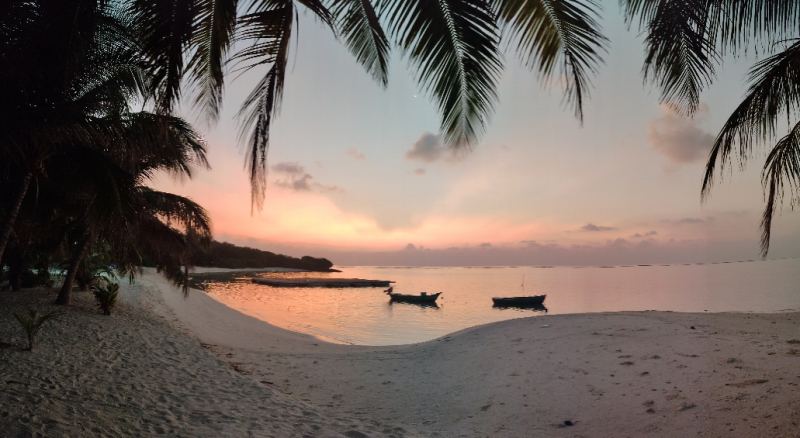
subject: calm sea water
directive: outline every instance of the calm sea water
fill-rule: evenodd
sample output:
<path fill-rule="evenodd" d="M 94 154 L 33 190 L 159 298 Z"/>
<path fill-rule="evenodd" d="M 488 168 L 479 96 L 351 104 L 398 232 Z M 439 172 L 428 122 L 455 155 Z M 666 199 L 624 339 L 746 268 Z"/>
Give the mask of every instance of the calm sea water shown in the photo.
<path fill-rule="evenodd" d="M 492 297 L 547 294 L 545 305 L 549 314 L 641 310 L 653 310 L 689 312 L 723 312 L 727 311 L 768 312 L 800 310 L 800 259 L 777 260 L 697 265 L 586 267 L 467 267 L 425 268 L 381 267 L 336 267 L 343 272 L 324 274 L 297 273 L 280 275 L 393 280 L 396 293 L 443 292 L 435 307 L 390 302 L 380 288 L 277 288 L 249 283 L 249 278 L 229 283 L 211 283 L 206 290 L 211 296 L 233 308 L 281 327 L 317 336 L 333 342 L 367 345 L 388 345 L 421 342 L 472 326 L 514 318 L 543 315 L 543 311 L 493 308 Z"/>

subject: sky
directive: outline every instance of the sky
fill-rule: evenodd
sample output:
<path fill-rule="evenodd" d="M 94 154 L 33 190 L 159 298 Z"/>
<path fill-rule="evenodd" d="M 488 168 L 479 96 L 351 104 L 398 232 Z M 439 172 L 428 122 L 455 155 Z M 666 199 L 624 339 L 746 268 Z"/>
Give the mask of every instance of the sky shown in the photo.
<path fill-rule="evenodd" d="M 701 106 L 693 119 L 680 116 L 659 101 L 659 89 L 642 81 L 643 38 L 625 25 L 616 0 L 607 0 L 601 23 L 610 43 L 585 104 L 583 125 L 565 104 L 558 76 L 543 83 L 508 50 L 499 87 L 499 102 L 481 141 L 470 150 L 454 153 L 440 143 L 438 115 L 433 101 L 419 88 L 402 54 L 394 52 L 387 89 L 376 84 L 340 42 L 307 14 L 301 14 L 280 114 L 271 127 L 268 186 L 262 211 L 251 212 L 250 191 L 235 112 L 264 71 L 251 71 L 228 82 L 222 114 L 216 124 L 208 125 L 189 107 L 184 113 L 206 137 L 211 171 L 197 171 L 190 181 L 174 181 L 163 175 L 152 182 L 155 188 L 188 196 L 210 211 L 215 239 L 296 256 L 327 257 L 337 265 L 457 266 L 462 265 L 586 265 L 706 262 L 759 259 L 759 223 L 764 201 L 759 177 L 766 147 L 740 172 L 737 164 L 719 180 L 705 203 L 700 198 L 703 166 L 714 137 L 746 91 L 746 73 L 757 57 L 725 58 L 713 85 L 701 95 Z M 786 206 L 774 222 L 770 258 L 800 255 L 800 217 Z"/>

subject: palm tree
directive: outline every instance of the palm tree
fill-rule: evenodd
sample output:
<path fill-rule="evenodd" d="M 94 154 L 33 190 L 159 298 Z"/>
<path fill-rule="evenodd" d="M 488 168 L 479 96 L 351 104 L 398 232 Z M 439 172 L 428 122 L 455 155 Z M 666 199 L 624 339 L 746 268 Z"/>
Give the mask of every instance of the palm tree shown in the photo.
<path fill-rule="evenodd" d="M 92 0 L 51 0 L 29 1 L 13 0 L 0 5 L 0 99 L 0 160 L 2 164 L 4 217 L 0 218 L 0 261 L 29 188 L 36 180 L 37 194 L 42 187 L 59 193 L 58 201 L 49 206 L 66 226 L 59 232 L 69 239 L 70 258 L 66 278 L 56 303 L 69 304 L 73 281 L 84 254 L 99 239 L 106 239 L 120 255 L 132 244 L 126 232 L 145 240 L 148 228 L 140 224 L 143 218 L 177 220 L 184 229 L 210 236 L 208 217 L 200 207 L 185 198 L 170 198 L 172 205 L 151 206 L 140 184 L 156 172 L 167 171 L 178 177 L 190 176 L 194 165 L 207 166 L 203 140 L 186 122 L 167 113 L 131 112 L 130 107 L 136 100 L 147 101 L 158 82 L 143 66 L 142 51 L 117 3 Z M 178 245 L 158 256 L 165 261 L 169 253 L 181 254 L 183 246 Z M 171 217 L 165 214 L 170 208 L 174 210 Z M 159 231 L 154 223 L 149 229 Z"/>
<path fill-rule="evenodd" d="M 126 108 L 133 97 L 146 95 L 145 80 L 139 65 L 138 49 L 123 21 L 97 0 L 31 1 L 11 0 L 0 5 L 0 139 L 0 162 L 8 163 L 3 172 L 4 186 L 11 188 L 0 224 L 0 260 L 3 255 L 22 203 L 32 182 L 41 176 L 47 162 L 66 148 L 83 148 L 99 151 L 124 141 L 125 132 L 121 125 L 113 123 L 114 116 Z"/>
<path fill-rule="evenodd" d="M 800 2 L 773 0 L 623 0 L 622 4 L 629 23 L 637 21 L 646 34 L 646 58 L 643 71 L 646 78 L 658 84 L 662 90 L 661 99 L 689 116 L 697 109 L 700 92 L 714 81 L 716 68 L 725 54 L 740 55 L 749 50 L 773 54 L 758 62 L 750 71 L 749 88 L 743 100 L 730 116 L 717 136 L 706 165 L 702 189 L 702 198 L 707 200 L 718 168 L 721 173 L 736 158 L 741 169 L 755 153 L 757 147 L 772 144 L 762 171 L 762 182 L 767 200 L 761 223 L 761 255 L 766 257 L 769 249 L 772 221 L 777 206 L 782 200 L 788 185 L 792 205 L 800 200 L 800 125 L 790 126 L 800 106 Z M 788 132 L 776 141 L 776 136 L 780 136 L 778 125 L 784 121 L 789 122 Z"/>
<path fill-rule="evenodd" d="M 184 75 L 195 87 L 194 103 L 206 109 L 210 120 L 217 116 L 222 94 L 226 59 L 241 63 L 244 69 L 261 69 L 265 73 L 239 110 L 243 137 L 249 137 L 247 160 L 251 182 L 253 206 L 259 207 L 264 199 L 270 127 L 279 110 L 290 47 L 289 40 L 296 32 L 298 8 L 310 11 L 333 30 L 379 84 L 386 86 L 389 49 L 396 46 L 406 55 L 422 88 L 432 96 L 440 110 L 442 135 L 451 147 L 470 147 L 481 137 L 497 99 L 496 86 L 502 66 L 500 46 L 509 47 L 545 79 L 559 66 L 567 80 L 566 99 L 573 104 L 576 116 L 582 119 L 582 105 L 606 44 L 596 20 L 602 9 L 596 0 L 389 0 L 373 3 L 368 0 L 255 0 L 182 1 L 134 0 L 130 5 L 150 62 L 149 69 L 158 79 L 158 107 L 168 112 L 179 99 Z M 710 191 L 717 166 L 722 170 L 736 154 L 742 166 L 752 155 L 755 144 L 775 139 L 777 121 L 797 109 L 800 94 L 794 69 L 800 50 L 790 40 L 800 37 L 800 3 L 782 0 L 619 0 L 628 25 L 638 24 L 645 37 L 644 79 L 661 87 L 661 99 L 685 115 L 692 115 L 698 107 L 700 93 L 714 82 L 715 72 L 725 54 L 740 55 L 749 49 L 770 52 L 779 44 L 785 49 L 752 69 L 750 91 L 719 134 L 707 164 L 702 191 L 704 200 Z M 761 175 L 768 202 L 762 220 L 762 254 L 768 251 L 773 213 L 788 184 L 793 202 L 800 201 L 800 126 L 796 126 L 773 146 Z M 246 45 L 234 55 L 227 55 L 234 39 Z"/>
<path fill-rule="evenodd" d="M 138 186 L 137 212 L 125 235 L 128 239 L 125 253 L 118 253 L 117 260 L 120 264 L 122 272 L 133 274 L 142 264 L 142 259 L 145 255 L 156 267 L 158 271 L 183 288 L 184 293 L 188 293 L 189 281 L 189 270 L 193 264 L 192 254 L 199 247 L 209 247 L 211 240 L 211 223 L 207 212 L 200 206 L 187 198 L 172 194 L 153 190 L 144 186 Z"/>
<path fill-rule="evenodd" d="M 115 129 L 123 133 L 124 142 L 101 153 L 86 150 L 82 156 L 73 152 L 58 163 L 50 174 L 55 175 L 55 181 L 64 181 L 62 186 L 65 191 L 62 207 L 71 212 L 76 233 L 75 243 L 63 285 L 56 300 L 56 304 L 69 304 L 74 280 L 84 256 L 93 243 L 99 240 L 109 242 L 116 259 L 130 266 L 141 266 L 141 258 L 130 258 L 134 245 L 147 245 L 148 232 L 162 233 L 160 242 L 166 246 L 157 254 L 149 254 L 157 261 L 178 258 L 185 250 L 185 244 L 163 233 L 174 220 L 185 230 L 194 230 L 210 238 L 210 222 L 204 210 L 186 198 L 163 194 L 170 202 L 154 204 L 142 184 L 159 172 L 166 171 L 179 178 L 192 176 L 192 169 L 196 166 L 208 167 L 204 143 L 198 134 L 183 120 L 176 117 L 139 112 L 127 114 L 120 120 L 114 120 Z M 83 172 L 75 172 L 88 163 L 93 167 Z"/>
<path fill-rule="evenodd" d="M 389 51 L 393 45 L 405 54 L 421 87 L 433 98 L 440 112 L 443 137 L 451 147 L 468 148 L 476 143 L 485 129 L 497 100 L 496 90 L 502 67 L 501 44 L 507 44 L 533 70 L 545 79 L 558 70 L 567 79 L 566 96 L 580 119 L 590 83 L 589 77 L 599 65 L 607 40 L 602 36 L 597 19 L 601 10 L 597 0 L 391 0 L 376 2 L 360 0 L 129 0 L 127 4 L 147 55 L 147 67 L 156 84 L 156 107 L 160 113 L 169 113 L 179 100 L 185 81 L 194 87 L 193 103 L 204 108 L 209 119 L 214 120 L 219 112 L 224 86 L 224 67 L 232 61 L 245 70 L 258 69 L 263 76 L 243 103 L 239 113 L 243 137 L 248 141 L 247 166 L 251 182 L 253 206 L 261 208 L 266 184 L 266 154 L 269 146 L 271 125 L 280 108 L 292 36 L 297 34 L 297 15 L 300 10 L 309 11 L 341 38 L 356 58 L 381 86 L 387 85 Z M 244 48 L 232 55 L 230 51 L 235 40 Z"/>
<path fill-rule="evenodd" d="M 263 205 L 271 125 L 280 108 L 292 35 L 296 35 L 298 11 L 309 11 L 341 39 L 379 85 L 386 85 L 389 53 L 393 47 L 405 54 L 419 83 L 440 109 L 442 136 L 452 148 L 468 148 L 476 143 L 485 129 L 497 100 L 497 83 L 503 67 L 501 48 L 509 48 L 544 79 L 559 71 L 566 80 L 566 101 L 572 104 L 577 118 L 582 119 L 582 106 L 607 42 L 597 21 L 602 9 L 597 0 L 387 0 L 373 3 L 368 0 L 123 0 L 113 3 L 134 28 L 135 40 L 142 48 L 148 94 L 158 115 L 170 115 L 187 85 L 194 93 L 192 100 L 213 121 L 218 114 L 224 89 L 225 67 L 232 62 L 244 69 L 258 69 L 264 74 L 239 111 L 243 137 L 248 139 L 247 157 L 254 207 Z M 751 155 L 753 144 L 775 134 L 775 123 L 784 111 L 790 116 L 797 103 L 793 66 L 794 46 L 785 42 L 800 35 L 800 4 L 783 0 L 619 0 L 628 24 L 637 24 L 646 36 L 643 75 L 662 89 L 661 99 L 688 116 L 695 112 L 701 91 L 714 82 L 715 70 L 726 53 L 738 55 L 751 48 L 770 51 L 780 42 L 786 49 L 753 69 L 751 92 L 718 137 L 708 164 L 702 192 L 707 196 L 716 168 L 729 165 L 734 152 L 743 164 Z M 15 97 L 31 82 L 40 83 L 42 79 L 26 73 L 40 60 L 64 59 L 64 69 L 55 69 L 53 84 L 66 84 L 92 38 L 77 38 L 82 44 L 45 47 L 44 57 L 30 56 L 43 41 L 49 44 L 54 33 L 72 28 L 76 36 L 91 35 L 106 22 L 87 12 L 110 7 L 109 3 L 86 0 L 31 1 L 14 0 L 0 5 L 0 62 L 16 66 L 0 82 L 12 84 L 0 91 L 0 98 Z M 19 193 L 24 193 L 41 166 L 42 158 L 54 143 L 91 142 L 98 132 L 88 127 L 81 131 L 74 105 L 59 108 L 59 117 L 45 118 L 43 106 L 31 105 L 23 98 L 24 105 L 13 106 L 14 112 L 29 111 L 36 127 L 46 119 L 50 127 L 38 136 L 23 128 L 24 137 L 2 137 L 6 129 L 0 125 L 0 155 L 20 162 Z M 795 189 L 794 134 L 778 142 L 765 167 L 763 179 L 769 197 L 762 225 L 762 249 L 766 255 L 775 203 L 780 198 L 786 183 Z M 0 256 L 5 246 L 21 197 L 11 198 L 5 220 L 0 226 Z M 75 13 L 72 24 L 56 20 L 54 11 Z M 234 40 L 244 48 L 231 55 Z M 45 38 L 27 38 L 38 29 Z M 60 96 L 52 102 L 72 102 Z M 126 86 L 127 98 L 136 87 Z M 775 98 L 763 102 L 765 92 Z"/>

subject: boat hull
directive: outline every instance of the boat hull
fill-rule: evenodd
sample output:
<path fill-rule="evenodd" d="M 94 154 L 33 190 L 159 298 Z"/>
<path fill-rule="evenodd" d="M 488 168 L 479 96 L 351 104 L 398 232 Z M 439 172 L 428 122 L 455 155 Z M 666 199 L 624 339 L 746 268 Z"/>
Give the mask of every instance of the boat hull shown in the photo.
<path fill-rule="evenodd" d="M 441 293 L 441 292 L 435 294 L 429 295 L 410 295 L 390 293 L 389 295 L 392 301 L 406 302 L 423 303 L 430 303 L 435 302 Z"/>
<path fill-rule="evenodd" d="M 542 306 L 543 303 L 547 295 L 538 295 L 540 296 L 516 297 L 498 297 L 492 298 L 494 305 L 500 307 L 504 306 L 508 307 L 535 306 Z"/>

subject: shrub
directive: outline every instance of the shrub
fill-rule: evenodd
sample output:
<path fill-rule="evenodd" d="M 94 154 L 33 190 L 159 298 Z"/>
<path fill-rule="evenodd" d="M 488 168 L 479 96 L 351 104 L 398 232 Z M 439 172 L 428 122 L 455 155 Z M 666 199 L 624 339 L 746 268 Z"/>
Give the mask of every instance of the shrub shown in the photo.
<path fill-rule="evenodd" d="M 51 319 L 55 319 L 64 314 L 54 310 L 43 314 L 41 314 L 36 310 L 28 308 L 27 313 L 23 312 L 19 313 L 15 312 L 14 315 L 27 334 L 28 344 L 26 350 L 31 351 L 33 347 L 35 339 L 45 322 Z"/>
<path fill-rule="evenodd" d="M 115 283 L 110 283 L 105 286 L 100 286 L 94 289 L 93 293 L 98 306 L 102 310 L 104 315 L 111 315 L 111 309 L 115 308 L 119 292 L 119 284 Z"/>

